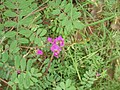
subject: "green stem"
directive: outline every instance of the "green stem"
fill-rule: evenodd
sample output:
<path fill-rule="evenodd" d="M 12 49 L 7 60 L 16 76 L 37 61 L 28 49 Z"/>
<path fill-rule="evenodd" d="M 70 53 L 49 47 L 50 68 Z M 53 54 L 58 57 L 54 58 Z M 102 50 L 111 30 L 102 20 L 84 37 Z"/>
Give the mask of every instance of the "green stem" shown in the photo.
<path fill-rule="evenodd" d="M 71 53 L 70 51 L 70 56 L 73 62 L 73 66 L 75 67 L 79 80 L 81 81 L 81 77 L 77 67 L 78 65 L 76 61 L 74 61 L 73 56 L 72 57 Z M 76 59 L 76 58 L 75 57 L 75 59 Z"/>
<path fill-rule="evenodd" d="M 86 25 L 86 26 L 90 26 L 98 24 L 106 21 L 111 19 L 115 17 L 115 15 L 112 16 L 101 20 L 100 20 L 93 23 L 87 24 Z"/>

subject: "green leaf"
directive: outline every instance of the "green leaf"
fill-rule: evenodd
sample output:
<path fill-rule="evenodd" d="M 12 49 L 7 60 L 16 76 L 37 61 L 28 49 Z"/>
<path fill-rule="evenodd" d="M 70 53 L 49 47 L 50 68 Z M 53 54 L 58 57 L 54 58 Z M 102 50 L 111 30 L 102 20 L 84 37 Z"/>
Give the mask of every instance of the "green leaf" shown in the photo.
<path fill-rule="evenodd" d="M 30 85 L 33 86 L 34 84 L 30 79 Z"/>
<path fill-rule="evenodd" d="M 17 77 L 14 82 L 17 83 L 19 83 L 19 81 Z"/>
<path fill-rule="evenodd" d="M 14 37 L 15 37 L 16 33 L 15 31 L 8 31 L 5 35 L 5 37 L 9 38 Z"/>
<path fill-rule="evenodd" d="M 74 21 L 73 24 L 74 28 L 82 30 L 85 26 L 82 22 L 78 21 Z"/>
<path fill-rule="evenodd" d="M 19 15 L 22 20 L 22 17 L 27 15 L 33 11 L 34 10 L 28 7 L 25 9 L 21 10 L 21 11 L 20 15 Z"/>
<path fill-rule="evenodd" d="M 41 37 L 45 35 L 46 33 L 47 35 L 47 30 L 46 29 L 42 29 L 41 33 L 40 34 Z"/>
<path fill-rule="evenodd" d="M 35 68 L 31 68 L 32 70 L 31 71 L 31 75 L 34 76 L 33 74 L 37 74 L 39 71 L 39 70 Z"/>
<path fill-rule="evenodd" d="M 29 4 L 30 3 L 34 2 L 34 0 L 28 0 Z"/>
<path fill-rule="evenodd" d="M 62 90 L 58 85 L 55 90 Z"/>
<path fill-rule="evenodd" d="M 34 83 L 38 82 L 38 79 L 34 78 L 35 77 L 31 77 L 31 79 Z"/>
<path fill-rule="evenodd" d="M 71 87 L 66 90 L 75 90 L 77 89 L 73 86 L 71 86 Z"/>
<path fill-rule="evenodd" d="M 11 77 L 11 81 L 14 82 L 17 77 L 17 72 L 15 72 L 17 71 L 13 72 Z"/>
<path fill-rule="evenodd" d="M 59 16 L 59 19 L 62 20 L 67 16 L 63 13 L 62 12 Z"/>
<path fill-rule="evenodd" d="M 88 79 L 90 78 L 89 75 L 88 76 L 85 72 L 84 77 Z"/>
<path fill-rule="evenodd" d="M 2 62 L 5 63 L 8 59 L 8 52 L 4 52 L 2 55 Z"/>
<path fill-rule="evenodd" d="M 47 39 L 47 37 L 41 37 L 42 43 L 43 45 L 43 41 L 44 43 Z"/>
<path fill-rule="evenodd" d="M 32 60 L 28 60 L 27 65 L 27 71 L 31 70 L 32 62 L 33 64 Z"/>
<path fill-rule="evenodd" d="M 86 84 L 86 85 L 89 89 L 91 86 L 91 84 Z"/>
<path fill-rule="evenodd" d="M 25 76 L 24 82 L 24 86 L 27 90 L 30 86 L 30 76 L 28 72 L 27 72 Z"/>
<path fill-rule="evenodd" d="M 24 90 L 23 87 L 24 86 L 20 83 L 18 83 L 18 86 L 20 90 Z"/>
<path fill-rule="evenodd" d="M 66 87 L 70 87 L 71 85 L 71 81 L 72 80 L 68 79 L 66 81 Z"/>
<path fill-rule="evenodd" d="M 16 90 L 16 86 L 15 83 L 12 87 L 12 90 Z"/>
<path fill-rule="evenodd" d="M 4 7 L 4 5 L 0 5 L 0 9 L 3 9 Z"/>
<path fill-rule="evenodd" d="M 89 79 L 83 78 L 82 77 L 82 81 L 87 82 L 88 80 Z"/>
<path fill-rule="evenodd" d="M 19 33 L 27 37 L 29 37 L 32 33 L 32 31 L 28 30 L 21 29 L 19 30 L 20 32 Z"/>
<path fill-rule="evenodd" d="M 59 15 L 60 13 L 60 9 L 55 9 L 57 10 L 53 10 L 52 14 L 55 15 Z"/>
<path fill-rule="evenodd" d="M 19 0 L 13 0 L 10 2 L 14 3 L 18 1 Z"/>
<path fill-rule="evenodd" d="M 0 24 L 0 30 L 1 32 L 4 28 L 4 24 Z"/>
<path fill-rule="evenodd" d="M 21 69 L 23 71 L 24 71 L 26 67 L 26 59 L 24 58 L 23 57 L 20 63 Z"/>
<path fill-rule="evenodd" d="M 19 43 L 24 44 L 29 43 L 29 40 L 25 38 L 19 38 L 18 41 Z"/>
<path fill-rule="evenodd" d="M 42 75 L 42 73 L 38 73 L 36 74 L 32 74 L 36 77 L 41 77 Z"/>
<path fill-rule="evenodd" d="M 95 82 L 93 81 L 88 81 L 87 83 L 91 84 L 91 85 Z"/>
<path fill-rule="evenodd" d="M 30 37 L 30 41 L 33 42 L 35 38 L 35 35 L 33 33 Z"/>
<path fill-rule="evenodd" d="M 61 4 L 61 0 L 56 0 L 56 2 L 59 6 Z"/>
<path fill-rule="evenodd" d="M 72 16 L 73 14 L 72 19 L 74 19 L 75 20 L 79 18 L 80 16 L 81 18 L 81 13 L 79 12 L 73 12 Z"/>
<path fill-rule="evenodd" d="M 18 79 L 20 84 L 23 85 L 24 79 L 24 74 L 22 73 L 18 75 Z"/>
<path fill-rule="evenodd" d="M 20 0 L 19 3 L 20 3 L 19 8 L 21 9 L 25 9 L 32 3 L 28 3 L 30 2 L 25 0 Z"/>
<path fill-rule="evenodd" d="M 20 61 L 21 57 L 19 55 L 15 55 L 14 57 L 15 63 L 15 67 L 18 71 L 20 65 Z"/>
<path fill-rule="evenodd" d="M 70 20 L 68 20 L 67 23 L 68 24 L 64 27 L 67 29 L 68 33 L 72 31 L 73 29 L 72 21 Z"/>
<path fill-rule="evenodd" d="M 30 8 L 34 9 L 33 10 L 37 8 L 38 7 L 37 3 L 32 3 L 30 6 Z"/>
<path fill-rule="evenodd" d="M 55 2 L 53 1 L 49 1 L 49 6 L 54 7 L 55 7 Z"/>
<path fill-rule="evenodd" d="M 35 44 L 39 45 L 40 46 L 44 45 L 43 44 L 42 40 L 41 39 L 41 38 L 36 37 L 35 40 Z"/>
<path fill-rule="evenodd" d="M 10 45 L 10 52 L 12 52 L 15 48 L 16 50 L 17 44 L 17 40 L 16 40 L 12 41 L 12 43 Z"/>
<path fill-rule="evenodd" d="M 14 17 L 18 15 L 16 13 L 11 11 L 12 10 L 6 10 L 4 13 L 5 16 L 10 17 Z"/>
<path fill-rule="evenodd" d="M 65 83 L 63 82 L 61 82 L 60 85 L 61 88 L 65 90 Z"/>
<path fill-rule="evenodd" d="M 3 63 L 1 61 L 0 63 L 0 67 L 3 67 Z"/>
<path fill-rule="evenodd" d="M 61 9 L 65 8 L 67 3 L 67 1 L 65 0 L 63 1 L 62 2 L 60 6 Z"/>
<path fill-rule="evenodd" d="M 36 29 L 36 35 L 38 35 L 42 32 L 42 28 L 38 28 L 40 29 Z"/>
<path fill-rule="evenodd" d="M 6 21 L 4 25 L 6 27 L 12 27 L 17 25 L 17 23 L 13 21 Z"/>
<path fill-rule="evenodd" d="M 31 74 L 33 75 L 35 71 L 35 68 L 31 68 Z"/>
<path fill-rule="evenodd" d="M 32 25 L 34 26 L 30 26 L 32 27 L 31 30 L 32 31 L 37 31 L 39 27 L 38 25 Z"/>
<path fill-rule="evenodd" d="M 72 7 L 71 3 L 69 3 L 65 6 L 65 10 L 64 10 L 66 13 L 71 12 L 71 7 Z"/>
<path fill-rule="evenodd" d="M 65 17 L 61 23 L 62 23 L 62 26 L 64 26 L 68 25 L 69 19 L 68 21 L 68 17 Z"/>
<path fill-rule="evenodd" d="M 4 2 L 4 5 L 8 8 L 15 9 L 16 8 L 15 4 L 13 4 L 10 0 L 6 0 L 8 1 Z"/>
<path fill-rule="evenodd" d="M 14 54 L 18 52 L 20 49 L 21 48 L 17 47 L 13 50 L 12 54 L 13 52 Z"/>
<path fill-rule="evenodd" d="M 14 83 L 10 81 L 9 80 L 8 85 L 12 86 Z"/>
<path fill-rule="evenodd" d="M 33 20 L 33 17 L 27 17 L 27 18 L 20 20 L 19 24 L 22 25 L 26 26 L 30 25 Z"/>

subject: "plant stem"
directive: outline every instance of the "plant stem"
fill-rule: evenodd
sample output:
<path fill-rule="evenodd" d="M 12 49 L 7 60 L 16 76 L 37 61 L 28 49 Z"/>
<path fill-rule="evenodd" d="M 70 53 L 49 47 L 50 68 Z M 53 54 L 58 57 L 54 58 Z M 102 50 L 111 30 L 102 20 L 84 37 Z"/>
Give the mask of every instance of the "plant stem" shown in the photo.
<path fill-rule="evenodd" d="M 73 55 L 72 57 L 70 50 L 69 53 L 70 51 L 70 56 L 73 62 L 73 66 L 74 66 L 76 71 L 78 75 L 79 80 L 81 81 L 81 77 L 77 67 L 78 66 L 77 62 L 73 59 Z M 76 59 L 76 58 L 75 57 L 75 59 Z"/>
<path fill-rule="evenodd" d="M 45 72 L 44 73 L 45 76 L 47 74 L 50 67 L 51 63 L 53 59 L 53 55 L 55 54 L 52 54 L 50 61 L 47 67 Z"/>
<path fill-rule="evenodd" d="M 7 85 L 12 88 L 8 83 L 8 82 L 1 78 L 0 77 L 0 81 L 1 81 Z"/>

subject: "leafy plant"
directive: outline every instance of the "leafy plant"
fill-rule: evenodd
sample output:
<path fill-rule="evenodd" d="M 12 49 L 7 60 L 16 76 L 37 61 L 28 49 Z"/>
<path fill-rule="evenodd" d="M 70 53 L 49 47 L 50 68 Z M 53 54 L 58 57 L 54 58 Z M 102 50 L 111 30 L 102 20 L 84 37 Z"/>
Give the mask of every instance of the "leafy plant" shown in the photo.
<path fill-rule="evenodd" d="M 119 68 L 120 48 L 120 34 L 119 29 L 120 25 L 119 12 L 119 0 L 110 0 L 112 1 L 104 0 L 45 0 L 47 1 L 41 0 L 1 0 L 0 3 L 0 65 L 0 89 L 7 90 L 54 90 L 113 90 L 119 90 L 119 77 L 120 73 Z"/>
<path fill-rule="evenodd" d="M 82 86 L 83 89 L 87 88 L 91 88 L 94 83 L 95 79 L 96 81 L 95 75 L 96 77 L 96 73 L 94 71 L 90 70 L 89 71 L 85 71 L 87 72 L 85 73 L 83 78 L 82 79 L 81 83 L 83 87 Z"/>
<path fill-rule="evenodd" d="M 55 1 L 50 1 L 48 5 L 50 6 L 45 13 L 47 15 L 46 17 L 47 19 L 51 18 L 52 19 L 51 23 L 53 27 L 49 27 L 51 28 L 53 32 L 55 31 L 60 34 L 67 35 L 71 34 L 71 32 L 76 32 L 74 31 L 83 29 L 84 25 L 85 26 L 79 19 L 81 16 L 80 10 L 77 8 L 73 6 L 72 1 L 70 2 L 65 1 L 67 0 L 60 1 L 62 0 L 57 0 L 54 2 Z"/>
<path fill-rule="evenodd" d="M 55 90 L 76 90 L 76 89 L 72 84 L 71 80 L 69 79 L 68 78 L 64 84 L 64 82 L 60 82 L 59 86 L 56 86 Z"/>

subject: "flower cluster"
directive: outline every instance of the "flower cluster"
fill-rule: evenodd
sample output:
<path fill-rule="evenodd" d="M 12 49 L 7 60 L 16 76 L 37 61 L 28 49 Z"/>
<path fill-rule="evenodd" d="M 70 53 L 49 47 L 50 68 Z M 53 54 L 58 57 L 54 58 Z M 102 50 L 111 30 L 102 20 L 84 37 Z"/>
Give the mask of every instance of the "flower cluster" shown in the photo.
<path fill-rule="evenodd" d="M 58 37 L 54 39 L 53 39 L 49 37 L 48 38 L 48 42 L 52 44 L 51 48 L 50 49 L 53 53 L 56 58 L 58 58 L 60 52 L 62 47 L 64 46 L 64 39 L 60 36 Z"/>
<path fill-rule="evenodd" d="M 50 49 L 53 53 L 53 54 L 57 59 L 58 57 L 62 47 L 64 46 L 64 39 L 60 36 L 54 39 L 49 37 L 48 38 L 48 42 L 52 44 L 52 45 Z M 43 51 L 38 49 L 36 52 L 37 55 L 43 55 Z"/>
<path fill-rule="evenodd" d="M 36 55 L 43 55 L 43 51 L 38 49 L 36 53 L 38 54 Z"/>

